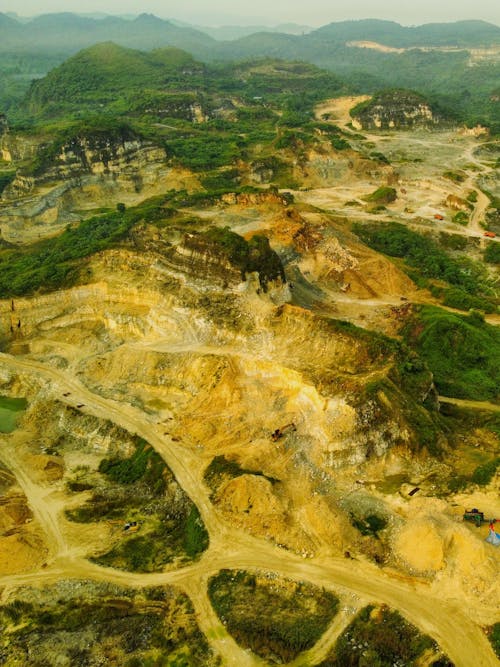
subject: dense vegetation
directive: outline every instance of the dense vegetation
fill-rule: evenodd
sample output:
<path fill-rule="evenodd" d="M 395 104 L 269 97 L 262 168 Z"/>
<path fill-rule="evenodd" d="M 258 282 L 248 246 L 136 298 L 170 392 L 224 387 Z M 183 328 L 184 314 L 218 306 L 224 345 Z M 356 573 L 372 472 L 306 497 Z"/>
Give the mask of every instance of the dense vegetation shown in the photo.
<path fill-rule="evenodd" d="M 339 600 L 333 594 L 309 584 L 282 580 L 276 575 L 254 575 L 244 571 L 223 570 L 218 574 L 210 579 L 208 590 L 211 602 L 217 613 L 238 643 L 266 660 L 277 655 L 282 662 L 289 662 L 301 652 L 313 646 L 323 633 L 337 612 Z"/>
<path fill-rule="evenodd" d="M 500 396 L 500 333 L 497 327 L 487 324 L 479 314 L 473 312 L 468 316 L 461 316 L 430 306 L 425 306 L 418 309 L 414 317 L 404 329 L 404 335 L 409 345 L 414 348 L 432 371 L 438 392 L 446 396 L 478 400 L 498 400 Z"/>
<path fill-rule="evenodd" d="M 484 267 L 466 257 L 455 258 L 445 251 L 430 237 L 417 233 L 398 223 L 386 224 L 354 224 L 354 230 L 370 247 L 391 257 L 404 259 L 409 275 L 421 286 L 433 286 L 435 295 L 444 299 L 444 304 L 458 309 L 467 310 L 474 308 L 490 313 L 497 309 Z M 448 283 L 452 288 L 445 289 L 437 284 L 429 283 L 429 279 L 434 279 L 443 283 Z"/>
<path fill-rule="evenodd" d="M 341 635 L 329 655 L 318 667 L 362 667 L 369 665 L 375 667 L 391 667 L 395 665 L 416 666 L 424 653 L 430 649 L 438 650 L 436 644 L 429 636 L 421 634 L 416 627 L 411 624 L 398 613 L 385 606 L 377 607 L 370 605 L 361 611 Z M 451 663 L 442 655 L 430 664 L 442 667 L 453 667 Z"/>
<path fill-rule="evenodd" d="M 288 107 L 283 122 L 302 120 L 295 115 L 304 107 L 310 108 L 314 101 L 339 92 L 343 84 L 335 75 L 305 63 L 292 63 L 269 59 L 250 60 L 244 63 L 209 65 L 194 60 L 191 55 L 179 49 L 167 48 L 145 52 L 128 49 L 108 42 L 93 46 L 80 52 L 53 70 L 44 78 L 33 82 L 19 113 L 24 115 L 25 122 L 38 122 L 44 119 L 67 117 L 79 118 L 90 112 L 100 112 L 104 109 L 115 116 L 129 116 L 155 121 L 174 120 L 173 129 L 182 129 L 182 120 L 190 121 L 196 120 L 194 104 L 206 119 L 223 121 L 236 116 L 242 124 L 239 134 L 256 122 L 260 123 L 273 118 L 272 105 Z M 230 100 L 236 95 L 254 108 L 238 110 Z"/>
<path fill-rule="evenodd" d="M 486 262 L 499 265 L 500 263 L 500 243 L 489 243 L 484 253 L 484 258 Z"/>

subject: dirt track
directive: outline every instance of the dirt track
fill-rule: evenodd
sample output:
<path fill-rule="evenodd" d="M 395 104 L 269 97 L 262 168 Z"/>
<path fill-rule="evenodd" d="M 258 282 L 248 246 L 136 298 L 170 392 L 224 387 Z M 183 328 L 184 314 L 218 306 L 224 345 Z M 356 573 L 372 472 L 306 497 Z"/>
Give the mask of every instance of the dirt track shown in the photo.
<path fill-rule="evenodd" d="M 366 561 L 327 557 L 305 559 L 227 525 L 219 516 L 209 500 L 208 491 L 202 482 L 203 464 L 196 456 L 161 433 L 160 427 L 138 409 L 106 399 L 90 391 L 65 372 L 34 361 L 23 360 L 2 354 L 0 364 L 19 372 L 48 380 L 52 396 L 73 406 L 84 403 L 83 411 L 116 424 L 143 437 L 162 455 L 181 485 L 197 505 L 210 535 L 210 546 L 199 562 L 176 571 L 154 574 L 134 574 L 97 566 L 69 552 L 57 522 L 57 512 L 52 505 L 51 497 L 25 473 L 13 453 L 6 449 L 0 458 L 13 470 L 51 544 L 52 556 L 46 568 L 34 573 L 0 578 L 0 586 L 39 585 L 64 578 L 88 578 L 137 587 L 162 584 L 180 585 L 191 597 L 201 626 L 213 648 L 223 656 L 225 664 L 237 666 L 263 665 L 262 661 L 240 648 L 229 636 L 210 606 L 206 592 L 206 581 L 223 567 L 273 571 L 290 578 L 306 580 L 333 590 L 342 597 L 341 606 L 357 608 L 370 601 L 385 603 L 398 610 L 421 629 L 435 638 L 457 667 L 493 667 L 499 663 L 478 623 L 487 624 L 496 621 L 497 607 L 486 608 L 469 600 L 448 600 L 434 590 L 432 585 L 395 576 Z M 308 660 L 318 660 L 325 656 L 335 638 L 350 618 L 344 611 L 308 655 L 294 662 L 298 665 L 312 664 Z M 61 395 L 69 391 L 71 395 L 65 398 Z"/>

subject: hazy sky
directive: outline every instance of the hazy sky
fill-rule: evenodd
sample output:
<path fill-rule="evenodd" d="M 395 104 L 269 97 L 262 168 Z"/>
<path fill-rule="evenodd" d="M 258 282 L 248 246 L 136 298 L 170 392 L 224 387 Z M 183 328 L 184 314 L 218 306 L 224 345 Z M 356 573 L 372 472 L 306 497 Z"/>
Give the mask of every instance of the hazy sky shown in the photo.
<path fill-rule="evenodd" d="M 468 0 L 337 0 L 236 0 L 150 0 L 56 0 L 0 0 L 0 12 L 14 11 L 26 16 L 57 11 L 82 12 L 106 12 L 112 14 L 136 14 L 148 11 L 164 18 L 174 18 L 200 24 L 213 25 L 232 23 L 246 24 L 251 23 L 264 23 L 269 24 L 292 22 L 315 26 L 346 19 L 373 18 L 391 19 L 407 25 L 413 25 L 436 21 L 452 21 L 464 19 L 480 19 L 500 24 L 500 0 L 479 0 L 475 2 Z"/>

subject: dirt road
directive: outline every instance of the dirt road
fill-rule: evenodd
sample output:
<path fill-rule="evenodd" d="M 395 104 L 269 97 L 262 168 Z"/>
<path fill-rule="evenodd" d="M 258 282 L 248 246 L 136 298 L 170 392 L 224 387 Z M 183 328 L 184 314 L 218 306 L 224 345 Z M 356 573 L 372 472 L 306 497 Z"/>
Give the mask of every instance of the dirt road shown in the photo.
<path fill-rule="evenodd" d="M 106 399 L 88 390 L 78 380 L 61 370 L 36 362 L 0 354 L 0 364 L 18 372 L 34 375 L 49 382 L 53 396 L 72 405 L 84 403 L 82 410 L 99 418 L 111 420 L 118 425 L 145 438 L 162 455 L 181 485 L 197 505 L 210 535 L 210 546 L 199 562 L 176 571 L 153 574 L 136 574 L 100 567 L 68 552 L 61 530 L 57 523 L 57 513 L 51 507 L 50 495 L 44 496 L 24 471 L 13 453 L 6 448 L 1 458 L 14 472 L 53 547 L 55 557 L 49 567 L 36 573 L 0 578 L 0 586 L 40 585 L 64 578 L 87 578 L 136 587 L 165 584 L 173 584 L 182 587 L 192 599 L 200 625 L 214 649 L 220 653 L 227 665 L 241 666 L 262 665 L 261 661 L 239 647 L 229 635 L 211 608 L 206 591 L 207 579 L 222 568 L 272 571 L 287 577 L 308 581 L 333 590 L 344 599 L 355 599 L 354 609 L 370 601 L 388 604 L 436 639 L 457 667 L 494 667 L 498 662 L 481 628 L 471 619 L 480 617 L 482 622 L 493 622 L 497 613 L 497 608 L 474 607 L 474 602 L 445 599 L 429 585 L 418 581 L 410 582 L 398 578 L 368 562 L 329 557 L 305 559 L 245 533 L 224 523 L 209 500 L 208 491 L 202 482 L 203 464 L 191 453 L 160 433 L 158 425 L 138 409 Z M 323 656 L 349 619 L 345 613 L 336 619 L 315 648 L 296 665 L 310 664 L 307 660 Z M 62 397 L 69 390 L 72 396 Z"/>

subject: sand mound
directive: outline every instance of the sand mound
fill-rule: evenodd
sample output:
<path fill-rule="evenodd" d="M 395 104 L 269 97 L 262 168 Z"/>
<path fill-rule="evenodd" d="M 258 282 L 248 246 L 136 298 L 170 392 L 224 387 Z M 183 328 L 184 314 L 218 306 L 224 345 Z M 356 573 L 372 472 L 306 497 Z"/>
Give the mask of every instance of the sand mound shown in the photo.
<path fill-rule="evenodd" d="M 294 525 L 292 519 L 278 497 L 274 494 L 272 483 L 266 478 L 253 475 L 243 475 L 227 482 L 218 492 L 218 506 L 233 524 L 239 525 L 253 534 L 267 538 L 298 552 L 314 550 L 310 540 L 302 530 Z"/>
<path fill-rule="evenodd" d="M 419 572 L 435 572 L 440 570 L 445 566 L 444 557 L 443 540 L 436 527 L 430 520 L 421 519 L 407 524 L 399 533 L 396 538 L 394 546 L 394 550 L 397 556 L 410 568 Z"/>
<path fill-rule="evenodd" d="M 46 556 L 46 551 L 43 545 L 43 542 L 39 536 L 30 532 L 0 537 L 0 575 L 11 575 L 30 571 L 38 569 L 41 565 Z"/>

